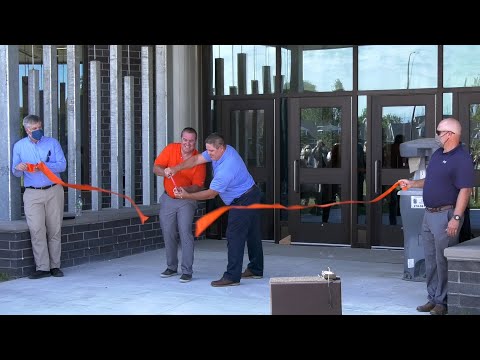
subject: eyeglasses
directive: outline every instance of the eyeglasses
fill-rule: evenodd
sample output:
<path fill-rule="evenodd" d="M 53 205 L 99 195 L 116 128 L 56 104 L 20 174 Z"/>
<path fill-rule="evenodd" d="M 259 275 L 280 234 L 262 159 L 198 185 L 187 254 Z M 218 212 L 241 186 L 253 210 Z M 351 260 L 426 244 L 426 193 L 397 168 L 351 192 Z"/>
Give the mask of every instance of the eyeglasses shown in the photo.
<path fill-rule="evenodd" d="M 436 134 L 439 136 L 443 136 L 448 133 L 455 134 L 453 131 L 443 130 L 436 130 Z M 442 135 L 441 134 L 441 133 L 446 133 Z"/>

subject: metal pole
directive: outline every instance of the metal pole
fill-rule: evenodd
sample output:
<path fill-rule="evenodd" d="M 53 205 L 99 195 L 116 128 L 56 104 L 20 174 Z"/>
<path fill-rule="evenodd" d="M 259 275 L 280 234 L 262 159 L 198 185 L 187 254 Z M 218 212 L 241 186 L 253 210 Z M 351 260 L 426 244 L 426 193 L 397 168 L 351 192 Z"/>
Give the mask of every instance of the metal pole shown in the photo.
<path fill-rule="evenodd" d="M 123 129 L 124 129 L 123 114 L 122 81 L 122 45 L 110 45 L 110 118 L 110 137 L 111 142 L 110 146 L 111 156 L 111 190 L 120 193 L 124 192 L 123 186 L 124 172 L 124 152 Z M 117 196 L 111 196 L 111 208 L 116 209 L 123 207 L 123 199 Z"/>
<path fill-rule="evenodd" d="M 81 139 L 80 93 L 80 45 L 67 45 L 67 127 L 68 131 L 67 135 L 68 149 L 67 153 L 68 169 L 68 183 L 81 184 L 81 162 L 82 158 Z M 73 188 L 68 188 L 68 213 L 75 213 L 76 202 L 81 191 Z"/>
<path fill-rule="evenodd" d="M 20 139 L 21 135 L 22 124 L 19 115 L 19 89 L 18 85 L 19 73 L 19 51 L 17 45 L 0 45 L 0 118 L 2 122 L 2 128 L 4 136 L 0 137 L 0 150 L 2 154 L 0 158 L 0 179 L 2 186 L 0 189 L 0 220 L 17 220 L 21 218 L 21 208 L 22 200 L 21 196 L 20 179 L 12 175 L 11 170 L 13 145 Z"/>
<path fill-rule="evenodd" d="M 141 46 L 141 87 L 142 109 L 142 193 L 143 205 L 153 205 L 154 190 L 153 181 L 154 181 L 152 168 L 155 157 L 153 146 L 153 122 L 154 118 L 153 113 L 153 54 L 153 49 L 149 46 Z"/>
<path fill-rule="evenodd" d="M 418 52 L 414 51 L 409 54 L 409 55 L 407 67 L 407 89 L 409 89 L 410 77 L 410 64 L 411 56 L 417 53 Z M 413 59 L 412 61 L 412 70 L 413 68 Z"/>
<path fill-rule="evenodd" d="M 409 56 L 407 66 L 407 89 L 409 89 L 410 77 L 411 73 L 410 72 L 410 60 L 412 59 L 412 70 L 413 68 L 413 62 L 414 56 L 413 58 L 410 57 L 418 52 L 414 51 L 409 54 Z M 413 107 L 410 128 L 410 140 L 413 140 L 413 125 L 415 114 L 416 106 Z"/>

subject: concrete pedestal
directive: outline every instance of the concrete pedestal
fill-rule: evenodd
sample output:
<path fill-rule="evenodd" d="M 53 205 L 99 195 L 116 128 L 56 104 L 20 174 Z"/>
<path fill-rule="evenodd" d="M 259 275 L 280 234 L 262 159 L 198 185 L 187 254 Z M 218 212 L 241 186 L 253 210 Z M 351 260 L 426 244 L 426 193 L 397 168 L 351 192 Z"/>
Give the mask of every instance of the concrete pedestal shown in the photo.
<path fill-rule="evenodd" d="M 271 295 L 271 315 L 342 315 L 341 296 L 341 280 L 328 281 L 319 276 L 309 276 L 307 277 L 279 277 L 270 279 Z"/>

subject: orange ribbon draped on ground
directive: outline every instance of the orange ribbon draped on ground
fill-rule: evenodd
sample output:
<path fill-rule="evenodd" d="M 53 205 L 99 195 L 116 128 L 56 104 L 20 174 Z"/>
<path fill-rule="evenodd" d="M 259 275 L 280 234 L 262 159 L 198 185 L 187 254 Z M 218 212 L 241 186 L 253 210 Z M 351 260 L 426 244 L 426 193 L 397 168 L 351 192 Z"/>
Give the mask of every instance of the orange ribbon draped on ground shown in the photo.
<path fill-rule="evenodd" d="M 33 172 L 37 169 L 42 172 L 46 175 L 48 179 L 57 184 L 67 187 L 75 188 L 75 189 L 91 191 L 96 191 L 114 194 L 121 197 L 126 199 L 133 205 L 139 216 L 142 224 L 143 224 L 147 221 L 149 217 L 145 216 L 139 208 L 135 203 L 129 196 L 108 190 L 88 185 L 81 185 L 65 183 L 59 178 L 42 162 L 35 165 L 33 164 L 27 164 L 27 171 Z"/>
<path fill-rule="evenodd" d="M 352 204 L 368 204 L 378 202 L 387 196 L 399 186 L 399 182 L 397 182 L 386 191 L 374 199 L 369 201 L 364 201 L 350 200 L 318 205 L 310 205 L 306 206 L 298 205 L 286 206 L 279 204 L 253 204 L 246 206 L 224 206 L 216 209 L 202 216 L 196 223 L 196 229 L 195 236 L 199 236 L 214 222 L 227 211 L 231 209 L 271 209 L 294 210 L 298 210 L 316 207 L 323 208 L 337 205 Z"/>

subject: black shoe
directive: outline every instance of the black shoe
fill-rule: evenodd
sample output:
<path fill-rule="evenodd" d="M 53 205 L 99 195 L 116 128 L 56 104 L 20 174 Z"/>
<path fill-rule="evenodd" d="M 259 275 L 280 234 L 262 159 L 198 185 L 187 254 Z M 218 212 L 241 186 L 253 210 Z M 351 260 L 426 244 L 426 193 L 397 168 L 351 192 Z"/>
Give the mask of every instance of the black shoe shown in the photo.
<path fill-rule="evenodd" d="M 51 275 L 50 271 L 44 271 L 38 270 L 29 275 L 29 279 L 37 279 L 51 276 Z"/>
<path fill-rule="evenodd" d="M 49 270 L 51 271 L 50 272 L 52 276 L 57 277 L 63 277 L 64 275 L 62 271 L 58 268 L 53 268 Z"/>
<path fill-rule="evenodd" d="M 191 275 L 186 274 L 182 274 L 179 281 L 184 283 L 186 282 L 190 282 L 192 279 L 192 275 L 190 274 Z"/>
<path fill-rule="evenodd" d="M 160 276 L 164 278 L 167 277 L 172 277 L 170 276 L 178 275 L 177 271 L 172 270 L 168 268 L 163 272 L 162 272 Z"/>

